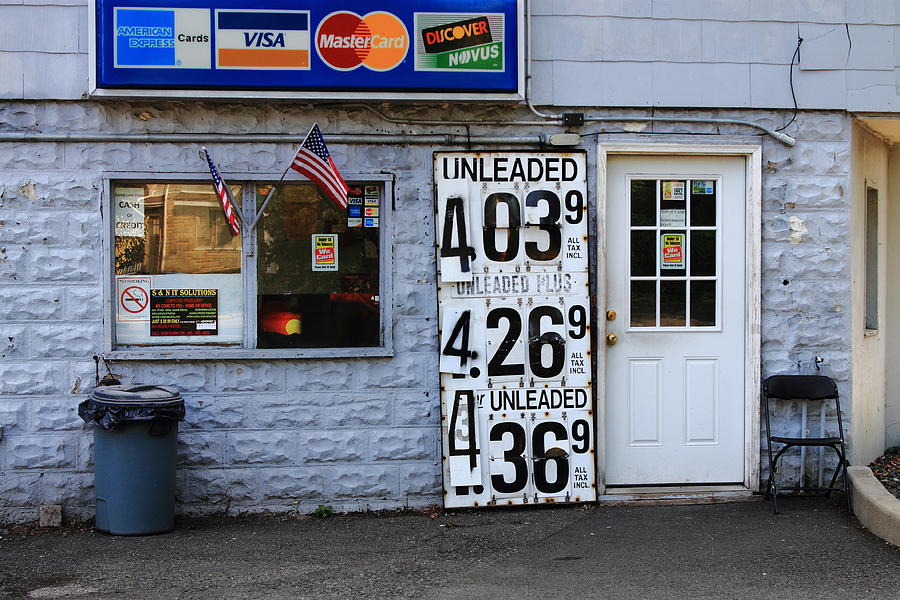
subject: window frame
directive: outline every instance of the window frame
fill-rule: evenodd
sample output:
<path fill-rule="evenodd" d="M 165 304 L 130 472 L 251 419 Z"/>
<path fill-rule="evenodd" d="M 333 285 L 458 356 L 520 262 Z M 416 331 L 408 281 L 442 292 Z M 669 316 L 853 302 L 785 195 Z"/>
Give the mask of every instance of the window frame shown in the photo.
<path fill-rule="evenodd" d="M 147 346 L 124 345 L 116 348 L 115 336 L 116 292 L 113 244 L 115 240 L 112 189 L 114 182 L 131 180 L 153 182 L 177 181 L 213 184 L 209 172 L 160 172 L 104 171 L 101 175 L 100 205 L 102 217 L 101 275 L 103 295 L 103 357 L 112 360 L 170 360 L 273 359 L 383 357 L 393 356 L 393 242 L 392 215 L 394 203 L 394 174 L 347 172 L 343 176 L 349 184 L 375 182 L 383 186 L 382 204 L 379 216 L 379 280 L 381 345 L 376 347 L 268 348 L 250 348 L 245 346 L 252 340 L 256 340 L 256 319 L 246 317 L 257 312 L 257 262 L 256 251 L 257 229 L 250 230 L 245 224 L 242 228 L 241 267 L 244 302 L 243 344 L 239 346 L 198 345 L 194 344 Z M 242 172 L 225 174 L 226 185 L 242 185 L 245 196 L 258 184 L 278 182 L 280 172 Z M 252 222 L 256 215 L 255 203 L 242 200 L 241 211 Z M 285 179 L 285 183 L 314 183 L 300 175 Z"/>
<path fill-rule="evenodd" d="M 881 239 L 880 189 L 873 181 L 866 179 L 865 183 L 864 202 L 864 217 L 863 268 L 864 276 L 863 299 L 863 324 L 865 337 L 876 335 L 880 328 L 880 280 L 879 276 Z"/>
<path fill-rule="evenodd" d="M 723 229 L 724 205 L 722 198 L 723 176 L 716 174 L 685 174 L 659 173 L 629 173 L 626 177 L 628 192 L 626 200 L 627 232 L 625 239 L 625 257 L 628 262 L 625 272 L 626 284 L 624 297 L 625 301 L 626 333 L 712 332 L 721 332 L 723 325 L 722 319 L 724 312 L 722 282 L 723 277 L 724 247 Z M 661 184 L 666 181 L 685 181 L 687 186 L 689 182 L 711 180 L 716 182 L 715 200 L 716 204 L 716 220 L 714 225 L 690 225 L 690 192 L 686 191 L 686 223 L 684 227 L 662 227 L 659 218 L 662 199 Z M 690 284 L 694 281 L 715 281 L 716 299 L 715 325 L 690 325 Z M 664 276 L 661 268 L 660 243 L 661 235 L 667 230 L 684 231 L 686 243 L 685 258 L 685 276 Z M 714 275 L 690 275 L 692 241 L 690 235 L 692 231 L 712 231 L 716 233 L 716 266 Z M 631 304 L 632 296 L 632 284 L 636 281 L 653 281 L 656 287 L 656 326 L 637 326 L 632 324 Z M 632 182 L 639 180 L 653 180 L 656 184 L 655 210 L 656 225 L 636 225 L 631 224 Z M 685 294 L 685 325 L 661 325 L 661 285 L 662 281 L 684 281 L 686 285 Z M 655 231 L 655 276 L 632 276 L 631 252 L 632 242 L 631 234 L 635 231 Z"/>

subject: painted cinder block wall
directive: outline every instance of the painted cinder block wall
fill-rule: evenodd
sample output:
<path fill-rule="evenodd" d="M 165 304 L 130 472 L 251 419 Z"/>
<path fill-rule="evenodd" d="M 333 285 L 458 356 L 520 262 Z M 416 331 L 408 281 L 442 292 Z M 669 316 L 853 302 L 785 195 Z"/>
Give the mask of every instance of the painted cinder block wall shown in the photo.
<path fill-rule="evenodd" d="M 853 127 L 851 185 L 851 224 L 852 254 L 851 271 L 853 283 L 853 320 L 851 333 L 853 382 L 852 433 L 855 442 L 851 454 L 851 461 L 857 465 L 866 465 L 883 454 L 886 447 L 886 434 L 888 422 L 886 416 L 886 372 L 892 356 L 885 353 L 891 323 L 888 312 L 886 272 L 890 261 L 885 242 L 885 236 L 889 222 L 887 217 L 890 204 L 888 185 L 889 159 L 889 144 L 859 125 Z M 866 322 L 867 268 L 867 205 L 866 190 L 869 185 L 878 192 L 877 299 L 877 322 L 871 331 Z"/>
<path fill-rule="evenodd" d="M 587 127 L 598 139 L 759 143 L 763 144 L 762 374 L 815 372 L 815 356 L 822 357 L 821 371 L 836 378 L 851 413 L 851 270 L 851 121 L 845 110 L 897 112 L 898 6 L 893 0 L 723 2 L 719 0 L 533 0 L 534 101 L 548 112 L 575 110 L 608 116 L 679 116 L 748 119 L 778 128 L 788 121 L 793 104 L 787 78 L 798 33 L 805 38 L 800 64 L 794 67 L 794 85 L 801 112 L 787 132 L 799 139 L 792 149 L 737 125 L 675 125 Z M 110 367 L 126 381 L 172 383 L 183 389 L 188 405 L 179 465 L 179 511 L 197 512 L 275 509 L 305 512 L 322 502 L 349 509 L 426 504 L 440 500 L 439 434 L 431 168 L 432 151 L 466 149 L 418 146 L 332 147 L 337 164 L 359 172 L 388 170 L 396 174 L 394 229 L 394 358 L 374 359 L 163 362 L 115 361 Z M 0 519 L 33 520 L 39 504 L 63 503 L 69 516 L 92 515 L 91 433 L 75 415 L 75 405 L 92 389 L 103 332 L 101 200 L 102 171 L 184 171 L 187 164 L 203 173 L 192 144 L 0 143 Z M 327 133 L 400 132 L 364 112 L 309 109 L 285 103 L 128 102 L 87 100 L 89 64 L 88 1 L 0 1 L 0 132 L 125 133 L 149 132 L 302 133 L 317 119 Z M 211 147 L 225 174 L 243 171 L 280 171 L 293 153 L 288 146 L 225 144 Z M 418 116 L 477 119 L 535 118 L 515 105 L 455 107 L 425 106 L 390 109 Z M 472 128 L 472 134 L 534 135 L 549 128 Z M 590 189 L 597 189 L 594 136 L 582 143 L 589 157 Z M 888 431 L 898 432 L 896 400 L 889 400 Z M 800 476 L 799 460 L 782 473 L 790 480 Z M 404 132 L 432 131 L 406 126 Z"/>
<path fill-rule="evenodd" d="M 432 151 L 463 149 L 426 146 L 331 146 L 337 165 L 362 173 L 389 170 L 396 176 L 393 220 L 394 352 L 393 358 L 280 360 L 114 361 L 109 367 L 126 382 L 172 384 L 183 390 L 189 410 L 181 429 L 178 475 L 178 508 L 181 513 L 239 512 L 264 510 L 309 512 L 322 503 L 344 510 L 427 505 L 441 500 L 435 267 L 431 170 Z M 68 518 L 90 518 L 93 512 L 91 431 L 76 416 L 75 406 L 94 388 L 94 355 L 103 350 L 102 248 L 103 172 L 205 172 L 192 144 L 0 143 L 0 472 L 0 520 L 32 520 L 40 504 L 64 504 Z M 606 127 L 598 139 L 763 144 L 762 336 L 763 375 L 814 370 L 814 356 L 826 359 L 820 368 L 837 379 L 850 404 L 849 226 L 850 120 L 843 112 L 801 112 L 792 128 L 799 141 L 792 149 L 738 126 L 672 125 L 648 127 L 643 134 L 626 134 L 620 126 Z M 284 104 L 96 102 L 47 102 L 0 104 L 0 129 L 7 132 L 170 132 L 304 132 L 314 120 L 327 132 L 395 131 L 365 111 L 315 110 Z M 209 146 L 224 173 L 280 171 L 294 153 L 289 145 L 220 144 Z M 474 106 L 452 109 L 454 119 L 523 118 L 522 109 Z M 790 115 L 780 112 L 722 110 L 717 115 L 779 125 Z M 473 135 L 536 135 L 540 130 L 518 127 L 472 128 Z M 582 145 L 588 152 L 591 191 L 596 189 L 596 150 L 591 137 Z M 795 462 L 783 475 L 797 478 L 800 465 Z M 590 197 L 593 228 L 597 220 L 594 193 Z M 445 107 L 430 107 L 429 114 L 447 114 Z"/>

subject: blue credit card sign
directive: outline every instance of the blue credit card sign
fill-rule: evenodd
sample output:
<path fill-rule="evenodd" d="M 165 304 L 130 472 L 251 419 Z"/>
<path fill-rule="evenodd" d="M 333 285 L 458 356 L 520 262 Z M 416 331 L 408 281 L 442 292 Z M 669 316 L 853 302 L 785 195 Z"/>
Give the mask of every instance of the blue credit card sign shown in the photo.
<path fill-rule="evenodd" d="M 116 27 L 115 40 L 116 64 L 137 67 L 162 66 L 175 66 L 175 11 L 135 9 L 121 9 L 116 11 Z"/>
<path fill-rule="evenodd" d="M 158 0 L 95 0 L 96 81 L 98 89 L 191 90 L 198 96 L 205 90 L 259 90 L 361 96 L 368 92 L 401 98 L 409 92 L 443 99 L 446 92 L 468 95 L 520 95 L 522 90 L 522 41 L 523 0 L 385 0 L 376 4 L 364 1 L 290 0 L 219 0 L 215 2 Z"/>

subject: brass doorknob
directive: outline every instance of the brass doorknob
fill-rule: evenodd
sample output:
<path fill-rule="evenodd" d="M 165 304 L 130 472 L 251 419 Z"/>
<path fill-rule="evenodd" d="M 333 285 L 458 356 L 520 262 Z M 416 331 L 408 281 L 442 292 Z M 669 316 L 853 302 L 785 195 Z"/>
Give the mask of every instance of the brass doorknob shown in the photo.
<path fill-rule="evenodd" d="M 606 341 L 607 345 L 611 346 L 616 344 L 618 340 L 617 334 L 613 333 L 609 333 L 607 334 L 606 335 Z"/>

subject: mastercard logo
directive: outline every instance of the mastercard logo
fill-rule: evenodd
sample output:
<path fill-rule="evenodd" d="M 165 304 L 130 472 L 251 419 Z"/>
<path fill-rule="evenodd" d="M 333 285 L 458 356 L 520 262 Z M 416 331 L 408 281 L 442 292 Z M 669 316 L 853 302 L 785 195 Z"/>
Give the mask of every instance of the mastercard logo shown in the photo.
<path fill-rule="evenodd" d="M 315 43 L 319 57 L 333 69 L 344 71 L 352 70 L 362 65 L 373 71 L 385 71 L 393 69 L 403 61 L 409 49 L 409 36 L 405 25 L 399 18 L 390 13 L 379 11 L 369 13 L 362 17 L 350 11 L 337 11 L 324 18 L 316 30 Z"/>

